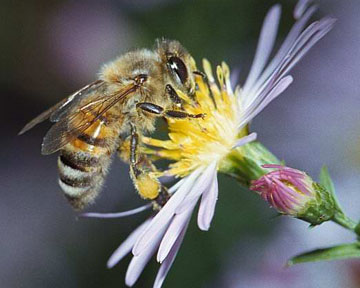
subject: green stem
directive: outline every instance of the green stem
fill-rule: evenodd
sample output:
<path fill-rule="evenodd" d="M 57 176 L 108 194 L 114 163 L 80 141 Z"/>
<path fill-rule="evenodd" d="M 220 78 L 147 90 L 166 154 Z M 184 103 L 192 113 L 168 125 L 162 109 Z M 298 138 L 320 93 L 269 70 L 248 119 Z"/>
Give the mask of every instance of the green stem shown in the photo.
<path fill-rule="evenodd" d="M 238 148 L 233 150 L 228 156 L 228 157 L 221 162 L 219 169 L 222 173 L 226 174 L 235 178 L 238 182 L 246 187 L 249 187 L 251 180 L 255 180 L 259 178 L 272 170 L 262 168 L 262 165 L 267 164 L 280 164 L 281 162 L 264 146 L 260 142 L 254 141 Z"/>
<path fill-rule="evenodd" d="M 360 242 L 360 221 L 355 227 L 354 232 L 355 230 L 355 232 L 359 237 L 358 236 Z"/>
<path fill-rule="evenodd" d="M 334 222 L 343 227 L 347 229 L 355 232 L 359 235 L 360 235 L 359 233 L 355 231 L 356 226 L 357 226 L 356 222 L 351 219 L 348 217 L 342 212 L 336 212 L 334 216 L 333 221 Z"/>

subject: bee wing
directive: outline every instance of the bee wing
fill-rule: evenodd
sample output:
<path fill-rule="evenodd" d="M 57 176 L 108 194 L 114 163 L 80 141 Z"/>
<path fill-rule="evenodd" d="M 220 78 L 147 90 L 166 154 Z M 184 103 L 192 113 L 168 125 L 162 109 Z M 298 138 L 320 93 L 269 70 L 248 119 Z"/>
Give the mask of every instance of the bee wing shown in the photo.
<path fill-rule="evenodd" d="M 99 92 L 100 87 L 104 86 L 105 82 L 101 80 L 97 80 L 85 86 L 68 97 L 66 102 L 58 109 L 51 114 L 49 118 L 51 122 L 58 122 L 61 118 L 65 116 L 69 110 L 78 104 L 81 100 L 90 96 L 90 94 L 95 93 L 99 94 L 100 90 Z"/>
<path fill-rule="evenodd" d="M 34 127 L 38 124 L 48 119 L 52 122 L 56 122 L 64 116 L 68 110 L 85 97 L 95 89 L 104 84 L 104 82 L 100 80 L 91 83 L 87 85 L 82 88 L 56 104 L 33 119 L 24 126 L 18 134 L 19 135 L 23 134 Z"/>
<path fill-rule="evenodd" d="M 137 86 L 133 85 L 129 85 L 114 93 L 110 93 L 104 92 L 105 96 L 99 97 L 99 93 L 93 93 L 86 98 L 78 105 L 66 113 L 62 113 L 60 119 L 53 125 L 44 138 L 42 146 L 42 154 L 45 155 L 51 154 L 57 151 L 74 139 L 99 119 L 107 111 L 122 99 L 137 90 Z"/>

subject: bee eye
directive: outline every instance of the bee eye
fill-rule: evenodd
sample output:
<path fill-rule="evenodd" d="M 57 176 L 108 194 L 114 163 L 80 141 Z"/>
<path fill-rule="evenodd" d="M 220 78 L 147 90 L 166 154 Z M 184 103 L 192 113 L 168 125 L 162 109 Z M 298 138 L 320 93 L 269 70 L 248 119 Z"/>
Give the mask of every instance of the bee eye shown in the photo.
<path fill-rule="evenodd" d="M 187 69 L 184 63 L 180 58 L 176 57 L 172 56 L 174 57 L 170 57 L 167 64 L 168 64 L 169 68 L 176 74 L 182 84 L 186 84 L 185 83 L 188 77 L 188 74 Z"/>

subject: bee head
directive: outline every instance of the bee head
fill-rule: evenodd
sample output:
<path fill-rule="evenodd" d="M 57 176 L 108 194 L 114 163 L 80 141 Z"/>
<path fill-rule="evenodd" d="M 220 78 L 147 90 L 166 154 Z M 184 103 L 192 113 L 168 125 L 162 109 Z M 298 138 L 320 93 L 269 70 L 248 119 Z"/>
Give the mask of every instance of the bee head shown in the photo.
<path fill-rule="evenodd" d="M 174 40 L 158 39 L 156 42 L 156 49 L 167 72 L 168 80 L 172 85 L 176 89 L 178 89 L 187 94 L 193 95 L 195 92 L 195 81 L 193 71 L 196 71 L 196 67 L 195 62 L 191 55 L 187 51 L 179 42 Z"/>

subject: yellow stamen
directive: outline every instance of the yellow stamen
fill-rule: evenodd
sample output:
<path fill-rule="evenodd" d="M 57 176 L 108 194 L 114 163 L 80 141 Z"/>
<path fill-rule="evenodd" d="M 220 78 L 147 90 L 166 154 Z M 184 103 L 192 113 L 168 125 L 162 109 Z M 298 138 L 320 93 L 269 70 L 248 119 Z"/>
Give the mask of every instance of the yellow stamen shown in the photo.
<path fill-rule="evenodd" d="M 195 96 L 195 101 L 180 91 L 176 92 L 184 101 L 183 109 L 188 113 L 193 114 L 197 114 L 201 113 L 205 114 L 205 118 L 187 119 L 176 119 L 172 118 L 168 119 L 169 140 L 161 140 L 145 137 L 143 142 L 150 146 L 146 153 L 174 161 L 162 175 L 171 175 L 179 177 L 183 177 L 189 174 L 196 169 L 207 166 L 214 161 L 220 161 L 229 154 L 239 137 L 239 135 L 247 134 L 247 132 L 239 134 L 238 127 L 240 112 L 239 102 L 231 87 L 229 67 L 224 63 L 216 69 L 218 85 L 215 81 L 209 61 L 203 59 L 203 65 L 204 71 L 207 77 L 207 81 L 197 74 L 195 79 L 198 87 Z"/>

